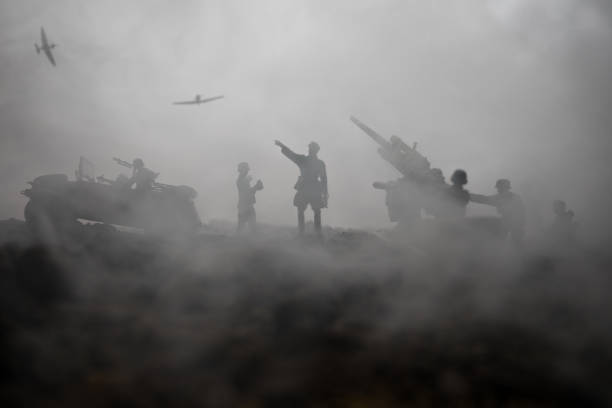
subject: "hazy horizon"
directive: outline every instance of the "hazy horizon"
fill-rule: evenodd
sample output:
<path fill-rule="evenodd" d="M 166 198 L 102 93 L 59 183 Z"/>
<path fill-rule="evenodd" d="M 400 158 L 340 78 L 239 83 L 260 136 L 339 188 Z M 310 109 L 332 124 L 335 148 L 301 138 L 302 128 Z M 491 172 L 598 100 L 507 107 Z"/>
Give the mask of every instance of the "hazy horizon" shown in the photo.
<path fill-rule="evenodd" d="M 0 218 L 21 217 L 26 198 L 19 195 L 26 182 L 41 174 L 66 173 L 71 177 L 81 154 L 96 164 L 97 173 L 113 178 L 123 170 L 112 162 L 114 155 L 127 160 L 141 156 L 148 167 L 160 173 L 159 182 L 192 185 L 199 193 L 196 205 L 203 219 L 235 219 L 237 162 L 249 161 L 254 176 L 263 180 L 266 188 L 258 194 L 257 213 L 263 223 L 294 224 L 293 187 L 298 171 L 272 144 L 277 138 L 301 153 L 312 139 L 321 145 L 320 157 L 328 164 L 330 203 L 322 218 L 326 225 L 361 228 L 389 226 L 382 193 L 371 188 L 372 181 L 398 178 L 398 174 L 376 154 L 376 146 L 347 119 L 354 115 L 387 137 L 394 133 L 410 143 L 417 140 L 421 152 L 448 177 L 456 167 L 468 170 L 470 192 L 490 193 L 497 178 L 509 178 L 532 212 L 531 225 L 537 227 L 550 218 L 550 201 L 561 197 L 574 209 L 583 228 L 599 239 L 611 237 L 607 208 L 612 204 L 610 142 L 612 95 L 609 74 L 612 63 L 612 9 L 607 1 L 497 0 L 451 3 L 439 1 L 264 1 L 252 3 L 233 1 L 146 1 L 97 3 L 63 0 L 51 3 L 42 1 L 0 2 L 0 109 L 3 195 L 0 201 Z M 41 25 L 55 44 L 56 68 L 34 50 Z M 193 98 L 198 93 L 205 97 L 223 94 L 226 98 L 199 106 L 172 106 L 173 101 Z M 492 210 L 471 204 L 469 212 L 491 214 Z"/>

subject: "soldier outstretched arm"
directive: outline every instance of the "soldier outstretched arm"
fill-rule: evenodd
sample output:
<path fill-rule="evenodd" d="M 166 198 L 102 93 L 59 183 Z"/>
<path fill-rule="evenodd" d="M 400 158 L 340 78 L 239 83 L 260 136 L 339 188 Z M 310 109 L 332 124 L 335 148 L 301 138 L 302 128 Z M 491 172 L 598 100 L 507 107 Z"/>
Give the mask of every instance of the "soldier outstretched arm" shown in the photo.
<path fill-rule="evenodd" d="M 287 157 L 299 166 L 299 159 L 300 155 L 297 154 L 290 149 L 284 144 L 276 139 L 275 144 L 276 145 L 280 147 L 281 147 L 281 152 Z"/>
<path fill-rule="evenodd" d="M 470 195 L 470 201 L 477 203 L 494 206 L 495 204 L 494 200 L 492 196 L 483 195 L 481 194 L 469 193 Z"/>

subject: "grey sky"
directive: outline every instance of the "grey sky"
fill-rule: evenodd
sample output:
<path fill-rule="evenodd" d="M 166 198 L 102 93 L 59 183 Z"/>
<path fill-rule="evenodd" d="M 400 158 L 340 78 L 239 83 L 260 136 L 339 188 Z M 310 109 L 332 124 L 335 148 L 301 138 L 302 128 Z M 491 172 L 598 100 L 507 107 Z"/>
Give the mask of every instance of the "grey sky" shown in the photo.
<path fill-rule="evenodd" d="M 418 141 L 421 151 L 447 175 L 458 166 L 469 171 L 469 190 L 487 193 L 499 177 L 508 177 L 534 208 L 558 197 L 565 198 L 586 226 L 603 225 L 598 220 L 612 203 L 610 152 L 612 31 L 610 3 L 596 0 L 328 1 L 163 1 L 159 0 L 87 2 L 74 0 L 42 1 L 0 1 L 0 156 L 2 160 L 0 218 L 19 217 L 26 199 L 16 194 L 35 176 L 47 173 L 72 173 L 80 154 L 95 162 L 98 172 L 113 178 L 119 171 L 110 157 L 142 157 L 150 168 L 161 173 L 159 181 L 193 185 L 200 193 L 197 204 L 203 218 L 234 218 L 236 163 L 249 160 L 254 175 L 263 179 L 266 187 L 258 196 L 258 216 L 263 222 L 293 223 L 292 188 L 298 171 L 272 144 L 278 138 L 299 152 L 312 140 L 319 141 L 330 179 L 330 204 L 323 221 L 332 225 L 363 227 L 387 225 L 383 196 L 371 188 L 371 181 L 397 177 L 393 170 L 376 155 L 375 146 L 347 120 L 352 113 L 385 135 L 397 134 L 409 142 Z M 56 69 L 33 51 L 42 25 L 56 44 Z M 173 107 L 170 102 L 193 97 L 197 92 L 207 96 L 224 94 L 226 99 L 195 107 Z"/>

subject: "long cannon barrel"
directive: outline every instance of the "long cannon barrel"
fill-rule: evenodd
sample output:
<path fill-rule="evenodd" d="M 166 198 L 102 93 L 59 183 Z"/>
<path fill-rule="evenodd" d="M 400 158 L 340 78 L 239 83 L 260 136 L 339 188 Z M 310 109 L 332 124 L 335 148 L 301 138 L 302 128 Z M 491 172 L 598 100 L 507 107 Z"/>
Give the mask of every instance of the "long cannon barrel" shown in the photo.
<path fill-rule="evenodd" d="M 420 181 L 427 179 L 430 168 L 430 164 L 428 160 L 416 150 L 416 144 L 410 148 L 402 139 L 397 136 L 392 136 L 388 141 L 375 131 L 351 115 L 350 120 L 376 142 L 381 147 L 378 151 L 382 158 L 388 162 L 398 171 L 404 176 L 416 181 Z"/>
<path fill-rule="evenodd" d="M 380 135 L 372 129 L 356 118 L 351 115 L 350 120 L 362 130 L 384 149 L 387 150 L 391 150 L 392 148 L 391 144 Z"/>

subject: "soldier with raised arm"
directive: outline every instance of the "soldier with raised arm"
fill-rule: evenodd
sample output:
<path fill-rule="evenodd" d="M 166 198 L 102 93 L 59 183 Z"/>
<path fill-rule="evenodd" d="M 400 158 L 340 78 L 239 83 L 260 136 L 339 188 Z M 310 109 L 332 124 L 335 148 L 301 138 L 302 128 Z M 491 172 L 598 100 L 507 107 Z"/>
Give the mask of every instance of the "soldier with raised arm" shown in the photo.
<path fill-rule="evenodd" d="M 483 195 L 470 193 L 470 201 L 487 205 L 494 206 L 501 217 L 501 221 L 503 230 L 504 237 L 510 235 L 511 239 L 517 246 L 521 245 L 524 236 L 525 214 L 525 210 L 523 202 L 519 195 L 511 191 L 511 182 L 507 179 L 498 179 L 495 185 L 498 193 L 493 195 Z"/>
<path fill-rule="evenodd" d="M 276 139 L 275 144 L 281 148 L 281 152 L 298 166 L 300 170 L 300 175 L 294 187 L 296 191 L 293 203 L 297 207 L 298 217 L 298 227 L 301 235 L 304 231 L 305 227 L 304 214 L 306 207 L 310 205 L 314 214 L 314 225 L 316 233 L 321 235 L 321 209 L 327 207 L 328 195 L 328 189 L 325 163 L 317 157 L 318 152 L 320 148 L 316 142 L 311 142 L 308 146 L 308 155 L 301 155 L 294 152 L 281 142 Z"/>
<path fill-rule="evenodd" d="M 263 189 L 263 184 L 261 180 L 258 180 L 252 187 L 251 184 L 252 177 L 248 174 L 250 169 L 248 163 L 244 162 L 238 164 L 238 171 L 239 175 L 236 181 L 236 185 L 238 190 L 238 219 L 237 232 L 240 233 L 247 224 L 251 233 L 255 232 L 256 226 L 256 214 L 254 206 L 256 201 L 255 196 L 256 192 Z"/>

